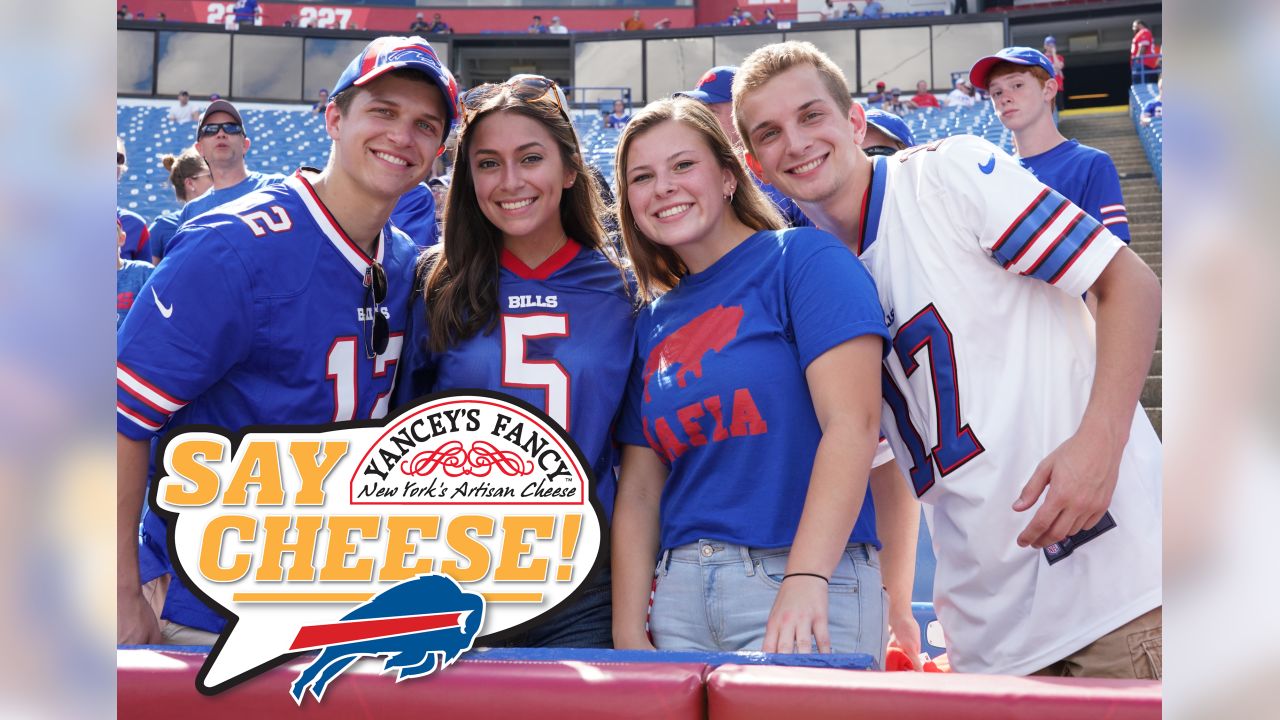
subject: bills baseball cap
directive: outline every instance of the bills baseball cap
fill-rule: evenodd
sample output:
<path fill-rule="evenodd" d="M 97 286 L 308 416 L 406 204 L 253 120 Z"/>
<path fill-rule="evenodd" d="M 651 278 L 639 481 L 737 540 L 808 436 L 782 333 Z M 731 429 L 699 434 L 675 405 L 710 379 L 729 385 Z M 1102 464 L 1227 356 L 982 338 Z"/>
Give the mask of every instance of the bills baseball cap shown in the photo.
<path fill-rule="evenodd" d="M 866 118 L 868 123 L 886 134 L 910 147 L 915 145 L 911 132 L 906 122 L 896 114 L 876 108 L 866 110 Z"/>
<path fill-rule="evenodd" d="M 233 104 L 227 100 L 215 99 L 206 107 L 202 114 L 199 122 L 196 126 L 196 133 L 198 138 L 199 136 L 201 127 L 205 125 L 209 116 L 215 113 L 220 112 L 227 113 L 233 118 L 235 123 L 239 124 L 243 128 L 244 124 L 240 114 Z"/>
<path fill-rule="evenodd" d="M 1004 62 L 1031 67 L 1039 67 L 1047 72 L 1050 78 L 1055 77 L 1055 69 L 1050 60 L 1041 52 L 1032 48 L 1015 46 L 1002 49 L 993 55 L 982 58 L 973 66 L 969 74 L 970 82 L 976 89 L 988 90 L 988 77 L 992 69 L 997 65 Z"/>
<path fill-rule="evenodd" d="M 402 68 L 417 70 L 426 75 L 443 93 L 450 127 L 454 124 L 457 118 L 458 89 L 456 80 L 449 70 L 442 65 L 437 54 L 426 40 L 418 36 L 385 36 L 374 39 L 351 62 L 341 74 L 329 96 L 330 102 L 341 93 L 354 86 L 362 86 L 388 72 Z"/>
<path fill-rule="evenodd" d="M 1051 35 L 1045 37 L 1044 41 L 1043 41 L 1045 45 L 1056 45 L 1056 38 Z"/>
<path fill-rule="evenodd" d="M 705 104 L 712 104 L 732 102 L 732 86 L 737 66 L 717 66 L 707 71 L 698 82 L 694 90 L 677 92 L 673 95 L 689 97 Z"/>

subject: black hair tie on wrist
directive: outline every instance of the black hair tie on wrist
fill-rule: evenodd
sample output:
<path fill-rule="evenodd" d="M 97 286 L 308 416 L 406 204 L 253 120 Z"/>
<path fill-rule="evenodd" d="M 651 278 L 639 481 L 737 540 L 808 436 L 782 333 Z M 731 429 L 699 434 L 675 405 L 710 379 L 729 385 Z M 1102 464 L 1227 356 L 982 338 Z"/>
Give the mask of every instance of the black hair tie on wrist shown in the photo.
<path fill-rule="evenodd" d="M 784 574 L 783 578 L 784 582 L 787 579 L 792 577 L 803 576 L 818 578 L 829 584 L 829 579 L 822 575 L 814 573 L 802 572 L 792 573 Z"/>

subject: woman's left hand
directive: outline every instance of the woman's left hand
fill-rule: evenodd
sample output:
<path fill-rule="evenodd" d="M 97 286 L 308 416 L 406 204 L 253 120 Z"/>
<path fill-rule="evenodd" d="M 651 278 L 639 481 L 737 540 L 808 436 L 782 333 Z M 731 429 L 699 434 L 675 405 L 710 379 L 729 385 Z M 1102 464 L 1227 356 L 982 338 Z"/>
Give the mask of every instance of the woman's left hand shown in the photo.
<path fill-rule="evenodd" d="M 762 651 L 772 653 L 813 653 L 816 639 L 817 653 L 831 653 L 831 646 L 828 619 L 828 583 L 821 578 L 804 575 L 798 575 L 785 578 L 777 595 L 769 616 Z"/>

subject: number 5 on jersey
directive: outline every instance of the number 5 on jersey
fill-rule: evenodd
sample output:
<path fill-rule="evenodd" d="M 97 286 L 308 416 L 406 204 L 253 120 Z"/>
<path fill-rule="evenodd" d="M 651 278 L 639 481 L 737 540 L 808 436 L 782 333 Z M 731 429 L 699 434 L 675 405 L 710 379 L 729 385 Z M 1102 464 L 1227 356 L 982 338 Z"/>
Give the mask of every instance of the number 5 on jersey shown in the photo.
<path fill-rule="evenodd" d="M 566 431 L 570 431 L 570 375 L 557 360 L 529 360 L 527 356 L 527 341 L 534 339 L 552 337 L 567 337 L 569 333 L 568 316 L 564 314 L 534 314 L 530 315 L 502 315 L 502 386 L 541 389 L 545 392 L 544 411 Z"/>

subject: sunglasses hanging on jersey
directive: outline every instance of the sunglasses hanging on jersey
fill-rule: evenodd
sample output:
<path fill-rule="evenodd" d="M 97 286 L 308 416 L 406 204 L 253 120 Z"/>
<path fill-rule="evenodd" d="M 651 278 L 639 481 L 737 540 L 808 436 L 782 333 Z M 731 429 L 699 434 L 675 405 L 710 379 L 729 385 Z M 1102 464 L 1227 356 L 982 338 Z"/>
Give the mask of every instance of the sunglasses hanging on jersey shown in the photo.
<path fill-rule="evenodd" d="M 510 88 L 513 96 L 527 103 L 532 103 L 550 94 L 559 111 L 566 119 L 570 120 L 567 102 L 563 92 L 555 82 L 542 75 L 518 75 L 503 83 L 485 83 L 463 93 L 459 98 L 459 102 L 463 124 L 469 123 L 474 115 L 486 102 L 504 88 Z"/>
<path fill-rule="evenodd" d="M 209 123 L 201 126 L 200 131 L 201 136 L 208 137 L 212 137 L 217 135 L 220 130 L 228 135 L 240 135 L 244 132 L 241 124 L 234 122 L 224 122 L 222 123 Z"/>
<path fill-rule="evenodd" d="M 366 271 L 364 281 L 365 286 L 364 313 L 368 323 L 372 324 L 371 330 L 365 334 L 366 358 L 371 359 L 386 352 L 389 342 L 389 323 L 380 306 L 387 298 L 387 277 L 382 266 L 375 260 Z"/>

